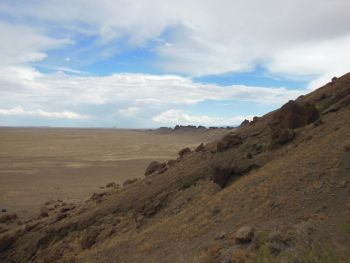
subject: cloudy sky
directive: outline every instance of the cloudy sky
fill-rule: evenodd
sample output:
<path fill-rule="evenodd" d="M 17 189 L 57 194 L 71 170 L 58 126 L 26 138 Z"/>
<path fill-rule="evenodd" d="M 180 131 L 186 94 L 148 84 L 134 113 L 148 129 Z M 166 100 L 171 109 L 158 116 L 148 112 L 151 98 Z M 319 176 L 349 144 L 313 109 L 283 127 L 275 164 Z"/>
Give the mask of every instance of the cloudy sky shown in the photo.
<path fill-rule="evenodd" d="M 331 77 L 338 76 L 350 71 L 350 0 L 344 0 L 177 0 L 69 0 L 0 0 L 0 125 L 29 126 L 135 127 L 142 128 L 188 124 L 212 126 L 225 125 L 238 125 L 243 119 L 263 114 L 329 81 Z"/>

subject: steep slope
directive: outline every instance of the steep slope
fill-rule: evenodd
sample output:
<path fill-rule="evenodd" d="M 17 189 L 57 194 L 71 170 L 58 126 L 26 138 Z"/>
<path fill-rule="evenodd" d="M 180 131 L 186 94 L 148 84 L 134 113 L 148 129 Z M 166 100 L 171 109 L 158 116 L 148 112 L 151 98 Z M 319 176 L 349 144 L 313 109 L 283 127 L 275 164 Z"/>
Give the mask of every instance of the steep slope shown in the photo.
<path fill-rule="evenodd" d="M 4 227 L 0 236 L 0 262 L 275 262 L 350 262 L 350 106 L 350 73 L 313 92 L 288 103 L 278 110 L 248 123 L 233 131 L 220 140 L 210 143 L 191 152 L 184 152 L 179 159 L 169 162 L 144 179 L 128 184 L 121 188 L 94 195 L 81 206 L 76 207 L 59 203 L 46 205 L 40 218 L 16 227 Z"/>

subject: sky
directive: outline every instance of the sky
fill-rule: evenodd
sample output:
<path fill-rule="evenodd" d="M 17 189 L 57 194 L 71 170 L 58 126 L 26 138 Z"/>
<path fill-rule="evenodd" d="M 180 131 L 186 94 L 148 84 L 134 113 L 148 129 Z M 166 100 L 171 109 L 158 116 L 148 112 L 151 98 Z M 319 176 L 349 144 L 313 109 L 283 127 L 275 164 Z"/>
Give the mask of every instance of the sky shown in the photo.
<path fill-rule="evenodd" d="M 175 125 L 238 126 L 243 120 L 262 115 L 281 106 L 289 100 L 311 91 L 327 83 L 334 76 L 340 76 L 350 71 L 350 0 L 344 0 L 177 0 L 69 0 L 0 0 L 0 126 L 104 127 L 133 128 L 152 128 Z"/>

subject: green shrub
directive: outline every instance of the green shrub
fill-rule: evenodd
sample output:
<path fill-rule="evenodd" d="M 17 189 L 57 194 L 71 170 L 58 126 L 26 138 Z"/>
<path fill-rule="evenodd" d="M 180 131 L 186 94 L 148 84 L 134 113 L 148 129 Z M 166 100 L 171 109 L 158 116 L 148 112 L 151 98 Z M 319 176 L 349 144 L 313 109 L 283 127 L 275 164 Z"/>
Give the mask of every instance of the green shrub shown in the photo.
<path fill-rule="evenodd" d="M 202 178 L 198 176 L 190 176 L 192 177 L 185 178 L 178 182 L 178 188 L 181 190 L 183 190 L 191 187 L 197 184 L 197 182 Z"/>

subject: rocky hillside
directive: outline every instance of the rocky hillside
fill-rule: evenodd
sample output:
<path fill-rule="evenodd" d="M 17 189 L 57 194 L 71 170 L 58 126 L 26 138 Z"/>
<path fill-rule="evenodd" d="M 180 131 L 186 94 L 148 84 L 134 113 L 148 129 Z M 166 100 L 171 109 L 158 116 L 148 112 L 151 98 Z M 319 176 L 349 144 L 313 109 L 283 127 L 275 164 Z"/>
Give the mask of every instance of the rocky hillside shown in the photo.
<path fill-rule="evenodd" d="M 178 159 L 162 163 L 153 162 L 148 168 L 144 179 L 126 182 L 123 187 L 110 186 L 108 191 L 95 194 L 82 205 L 65 204 L 61 201 L 47 203 L 36 220 L 23 222 L 8 213 L 0 218 L 0 262 L 7 262 L 232 262 L 350 262 L 350 73 L 329 83 L 316 91 L 289 102 L 279 109 L 251 122 L 245 121 L 240 128 L 230 131 L 220 140 L 192 149 L 185 149 L 180 152 Z"/>

